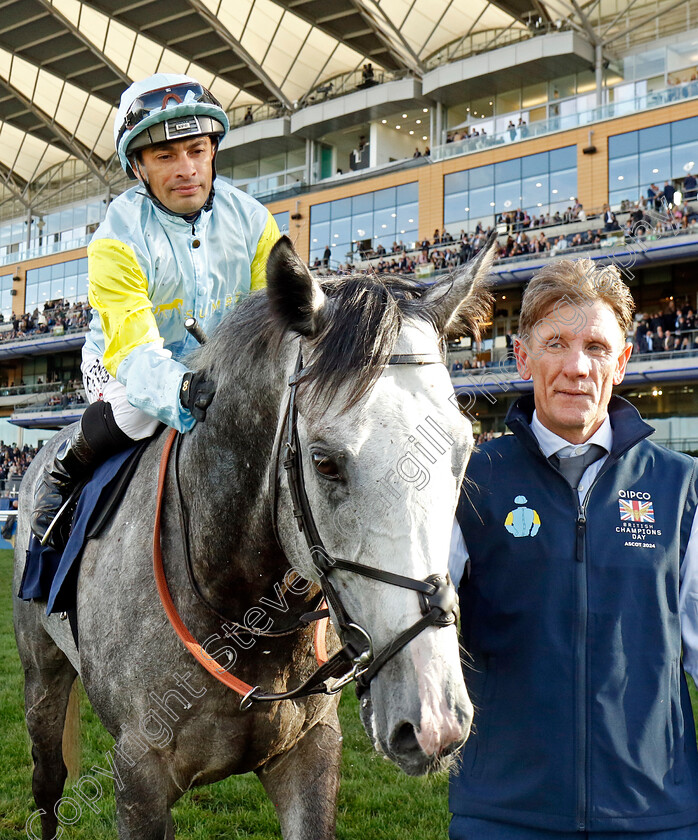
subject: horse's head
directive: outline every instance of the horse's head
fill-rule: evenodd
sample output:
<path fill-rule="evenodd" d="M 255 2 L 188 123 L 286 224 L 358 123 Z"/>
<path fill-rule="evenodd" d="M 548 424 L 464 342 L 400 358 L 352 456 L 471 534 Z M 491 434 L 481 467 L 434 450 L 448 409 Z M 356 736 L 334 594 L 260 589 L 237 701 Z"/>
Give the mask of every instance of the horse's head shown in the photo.
<path fill-rule="evenodd" d="M 421 581 L 435 575 L 445 578 L 455 506 L 473 441 L 471 425 L 458 409 L 447 368 L 441 362 L 445 339 L 476 328 L 490 310 L 485 280 L 492 263 L 493 242 L 463 271 L 428 288 L 395 278 L 355 277 L 329 281 L 322 286 L 313 278 L 284 237 L 274 248 L 268 263 L 268 294 L 273 314 L 288 332 L 299 334 L 304 363 L 298 393 L 298 433 L 303 459 L 303 478 L 312 513 L 328 554 Z M 428 626 L 401 649 L 378 671 L 361 697 L 362 724 L 377 747 L 411 775 L 439 769 L 469 734 L 473 711 L 462 677 L 456 626 Z M 334 568 L 329 575 L 349 616 L 370 634 L 376 654 L 424 616 L 418 592 Z M 317 570 L 295 522 L 286 477 L 280 476 L 279 533 L 290 560 L 304 577 L 317 579 Z"/>

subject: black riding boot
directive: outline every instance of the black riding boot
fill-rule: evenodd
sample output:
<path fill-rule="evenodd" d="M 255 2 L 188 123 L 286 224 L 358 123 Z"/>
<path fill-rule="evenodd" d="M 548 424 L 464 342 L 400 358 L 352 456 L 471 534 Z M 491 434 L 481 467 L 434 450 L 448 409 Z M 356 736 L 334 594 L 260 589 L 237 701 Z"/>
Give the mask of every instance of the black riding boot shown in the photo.
<path fill-rule="evenodd" d="M 34 507 L 31 519 L 32 531 L 41 542 L 45 534 L 60 509 L 80 480 L 88 476 L 95 465 L 96 455 L 85 438 L 80 425 L 59 448 L 52 464 L 44 468 L 42 478 L 35 492 Z M 54 547 L 58 547 L 56 537 L 52 531 L 47 542 Z"/>
<path fill-rule="evenodd" d="M 60 509 L 81 480 L 89 478 L 96 468 L 114 454 L 131 445 L 135 442 L 119 429 L 114 420 L 111 405 L 100 400 L 87 407 L 80 424 L 59 448 L 52 464 L 45 467 L 40 481 L 35 492 L 33 512 L 31 518 L 31 530 L 41 542 Z M 47 543 L 57 549 L 62 549 L 67 539 L 67 527 L 54 527 L 48 537 Z M 65 517 L 65 526 L 70 524 L 69 517 Z"/>

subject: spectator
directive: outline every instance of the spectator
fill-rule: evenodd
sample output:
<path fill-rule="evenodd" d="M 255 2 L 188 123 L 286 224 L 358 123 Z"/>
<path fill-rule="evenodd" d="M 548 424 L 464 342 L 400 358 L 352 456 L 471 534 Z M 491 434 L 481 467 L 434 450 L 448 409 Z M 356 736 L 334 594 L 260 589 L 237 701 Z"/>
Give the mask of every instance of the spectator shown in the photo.
<path fill-rule="evenodd" d="M 248 107 L 243 119 L 243 124 L 250 124 L 254 122 L 254 117 L 252 111 L 252 106 L 248 106 Z"/>
<path fill-rule="evenodd" d="M 671 181 L 667 180 L 665 183 L 663 190 L 663 195 L 667 206 L 671 208 L 673 206 L 675 189 Z"/>
<path fill-rule="evenodd" d="M 615 230 L 619 230 L 620 226 L 617 221 L 615 214 L 611 210 L 607 203 L 604 207 L 604 214 L 603 218 L 605 231 L 608 232 Z"/>
<path fill-rule="evenodd" d="M 331 248 L 327 244 L 323 254 L 322 263 L 324 268 L 329 268 L 329 263 L 331 256 Z"/>
<path fill-rule="evenodd" d="M 684 196 L 684 200 L 689 201 L 695 199 L 697 193 L 698 183 L 692 172 L 689 173 L 684 180 L 683 188 Z"/>

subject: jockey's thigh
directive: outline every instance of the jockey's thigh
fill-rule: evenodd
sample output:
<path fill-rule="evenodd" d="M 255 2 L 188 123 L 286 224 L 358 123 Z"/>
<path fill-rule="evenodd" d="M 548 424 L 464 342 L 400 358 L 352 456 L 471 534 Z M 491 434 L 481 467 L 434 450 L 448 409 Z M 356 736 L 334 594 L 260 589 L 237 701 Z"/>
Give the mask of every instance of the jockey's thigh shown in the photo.
<path fill-rule="evenodd" d="M 159 420 L 131 405 L 127 397 L 125 386 L 108 373 L 103 364 L 100 356 L 89 354 L 84 354 L 81 366 L 84 387 L 90 404 L 102 399 L 111 405 L 115 422 L 124 434 L 135 441 L 144 439 L 153 435 L 161 424 Z"/>
<path fill-rule="evenodd" d="M 454 815 L 450 824 L 449 835 L 450 840 L 696 840 L 698 836 L 698 824 L 661 831 L 637 832 L 597 832 L 593 831 L 561 832 L 527 827 L 487 820 Z"/>

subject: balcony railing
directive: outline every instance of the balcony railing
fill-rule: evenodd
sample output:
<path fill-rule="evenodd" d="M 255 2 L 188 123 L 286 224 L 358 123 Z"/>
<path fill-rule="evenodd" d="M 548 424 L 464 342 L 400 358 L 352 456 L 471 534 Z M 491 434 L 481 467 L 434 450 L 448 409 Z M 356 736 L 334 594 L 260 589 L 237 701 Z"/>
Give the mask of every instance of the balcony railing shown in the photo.
<path fill-rule="evenodd" d="M 698 80 L 681 84 L 630 99 L 614 102 L 589 110 L 557 116 L 485 135 L 475 136 L 433 147 L 431 151 L 431 160 L 439 161 L 488 149 L 505 144 L 510 144 L 611 119 L 660 107 L 698 97 Z"/>

